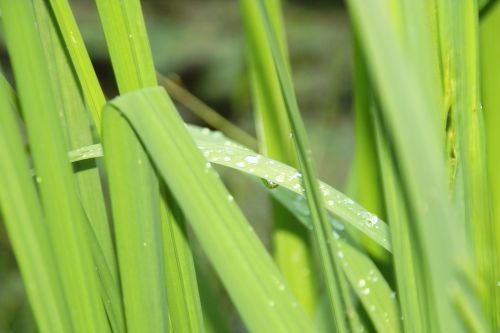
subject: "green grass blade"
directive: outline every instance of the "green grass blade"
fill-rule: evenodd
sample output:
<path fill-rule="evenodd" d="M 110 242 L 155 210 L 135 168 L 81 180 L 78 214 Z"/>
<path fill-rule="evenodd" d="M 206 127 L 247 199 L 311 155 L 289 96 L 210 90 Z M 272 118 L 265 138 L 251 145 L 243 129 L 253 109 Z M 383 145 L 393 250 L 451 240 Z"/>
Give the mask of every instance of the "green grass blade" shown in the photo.
<path fill-rule="evenodd" d="M 150 48 L 139 0 L 96 0 L 97 6 L 108 45 L 108 48 L 113 65 L 115 75 L 120 92 L 123 93 L 133 90 L 157 85 L 156 74 Z"/>
<path fill-rule="evenodd" d="M 148 157 L 144 152 L 124 118 L 117 113 L 106 113 L 103 118 L 103 144 L 105 153 L 105 162 L 110 191 L 118 259 L 127 327 L 129 332 L 163 332 L 168 331 L 168 320 L 167 311 L 161 226 L 160 221 L 160 209 L 159 185 Z"/>
<path fill-rule="evenodd" d="M 350 307 L 350 298 L 344 277 L 341 271 L 334 247 L 335 240 L 329 231 L 329 225 L 324 207 L 320 199 L 315 168 L 313 163 L 304 125 L 302 121 L 286 63 L 280 50 L 280 45 L 271 26 L 264 2 L 260 0 L 259 7 L 261 18 L 266 31 L 266 35 L 269 42 L 267 46 L 271 49 L 273 61 L 286 108 L 286 112 L 299 161 L 300 167 L 304 175 L 303 180 L 306 197 L 310 207 L 313 224 L 313 238 L 322 262 L 321 266 L 325 287 L 329 296 L 330 311 L 333 318 L 335 329 L 340 332 L 347 331 L 348 325 L 345 318 L 346 308 Z M 353 329 L 357 329 L 358 321 L 353 318 L 349 323 Z"/>
<path fill-rule="evenodd" d="M 281 91 L 271 51 L 267 46 L 269 42 L 259 9 L 259 3 L 255 1 L 240 1 L 245 26 L 248 60 L 251 70 L 253 98 L 256 111 L 256 125 L 260 143 L 260 151 L 272 158 L 293 166 L 297 165 L 297 158 L 290 135 L 290 126 L 286 112 L 286 108 Z M 291 286 L 292 290 L 311 317 L 315 311 L 316 291 L 311 256 L 309 233 L 298 225 L 291 214 L 278 203 L 273 200 L 272 204 L 274 228 L 272 236 L 273 242 L 273 256 L 284 276 Z M 266 9 L 271 19 L 274 31 L 280 44 L 281 54 L 285 60 L 287 53 L 279 0 L 266 1 Z"/>
<path fill-rule="evenodd" d="M 77 81 L 81 88 L 84 99 L 92 117 L 94 128 L 98 134 L 100 133 L 101 111 L 105 103 L 105 98 L 94 70 L 88 53 L 72 12 L 67 0 L 49 0 L 52 12 L 59 28 L 58 30 L 64 40 L 64 44 L 70 58 L 78 80 Z"/>
<path fill-rule="evenodd" d="M 489 186 L 491 195 L 492 220 L 494 243 L 495 248 L 492 251 L 492 260 L 490 264 L 494 270 L 494 275 L 497 281 L 493 281 L 494 285 L 494 294 L 492 296 L 496 303 L 494 315 L 496 318 L 496 322 L 493 327 L 500 331 L 500 216 L 500 176 L 498 172 L 500 169 L 500 154 L 497 146 L 500 141 L 500 133 L 497 128 L 500 123 L 500 96 L 497 89 L 500 85 L 500 45 L 498 42 L 498 32 L 500 28 L 500 6 L 498 1 L 488 14 L 484 16 L 480 24 L 480 47 L 482 98 L 485 115 L 486 142 Z M 484 288 L 491 291 L 490 280 Z"/>
<path fill-rule="evenodd" d="M 77 333 L 93 331 L 106 332 L 109 327 L 99 295 L 98 279 L 93 264 L 85 227 L 87 222 L 78 198 L 75 181 L 67 157 L 67 148 L 58 117 L 58 112 L 54 94 L 52 90 L 33 11 L 31 1 L 1 1 L 0 5 L 4 16 L 3 24 L 9 53 L 13 66 L 23 114 L 25 120 L 41 198 L 53 249 L 57 256 L 57 264 L 68 305 L 71 306 L 71 320 Z"/>
<path fill-rule="evenodd" d="M 50 74 L 49 76 L 53 89 L 57 94 L 56 101 L 61 123 L 63 125 L 68 146 L 73 149 L 93 143 L 90 121 L 83 97 L 80 92 L 77 79 L 73 73 L 73 68 L 65 53 L 65 46 L 58 35 L 47 8 L 42 0 L 34 0 L 36 18 L 38 23 L 40 37 L 44 46 L 45 58 L 51 60 L 46 63 Z M 107 265 L 112 271 L 116 270 L 115 258 L 102 187 L 96 163 L 89 161 L 74 165 L 75 175 L 82 205 L 90 223 L 104 252 Z"/>
<path fill-rule="evenodd" d="M 170 203 L 170 210 L 166 210 L 166 205 L 162 205 L 161 214 L 166 215 L 162 220 L 168 222 L 162 224 L 163 243 L 165 256 L 165 272 L 167 284 L 167 298 L 169 305 L 170 324 L 173 332 L 203 332 L 204 328 L 203 318 L 194 264 L 186 227 L 185 221 L 181 210 L 175 202 L 171 194 L 165 186 L 162 186 L 162 194 L 166 201 Z"/>
<path fill-rule="evenodd" d="M 363 44 L 371 74 L 381 98 L 384 127 L 390 138 L 392 152 L 403 180 L 405 200 L 409 203 L 411 234 L 415 242 L 419 270 L 424 276 L 420 295 L 426 299 L 425 308 L 432 320 L 430 321 L 436 331 L 449 330 L 460 331 L 460 324 L 451 304 L 448 287 L 452 284 L 454 277 L 453 256 L 458 248 L 450 240 L 461 242 L 460 234 L 451 224 L 451 212 L 446 189 L 446 175 L 442 155 L 444 148 L 436 132 L 428 129 L 434 129 L 433 116 L 424 110 L 432 110 L 433 106 L 426 99 L 425 90 L 421 89 L 415 67 L 408 61 L 390 22 L 385 19 L 384 8 L 375 1 L 350 0 L 348 4 Z M 426 161 L 426 168 L 421 167 L 422 161 Z"/>
<path fill-rule="evenodd" d="M 282 187 L 304 197 L 304 190 L 301 184 L 301 173 L 297 170 L 280 162 L 270 159 L 236 143 L 223 136 L 220 132 L 213 132 L 208 129 L 189 125 L 188 130 L 191 136 L 196 143 L 198 148 L 209 162 L 230 168 L 264 180 L 268 187 Z M 390 252 L 391 250 L 389 228 L 385 222 L 342 193 L 323 182 L 319 184 L 324 203 L 331 214 L 348 223 L 369 237 L 375 242 Z M 69 153 L 69 159 L 74 162 L 85 159 L 101 157 L 103 154 L 101 145 L 97 144 L 80 148 Z"/>
<path fill-rule="evenodd" d="M 96 0 L 107 41 L 109 50 L 119 89 L 123 93 L 145 87 L 156 86 L 156 77 L 151 52 L 139 1 L 135 0 L 119 1 L 104 1 Z M 171 316 L 175 315 L 179 317 L 171 320 L 174 329 L 187 325 L 194 328 L 201 327 L 202 319 L 199 309 L 199 297 L 193 282 L 195 278 L 191 254 L 187 245 L 181 241 L 174 243 L 168 243 L 165 248 L 159 239 L 152 239 L 151 247 L 159 249 L 155 254 L 163 261 L 168 260 L 179 265 L 177 271 L 164 272 L 164 285 L 157 289 L 156 280 L 151 287 L 141 284 L 139 279 L 128 279 L 131 297 L 137 292 L 136 288 L 143 286 L 145 293 L 149 293 L 149 297 L 156 297 L 157 304 L 163 304 L 161 297 L 166 296 L 173 306 L 169 311 Z M 162 199 L 149 193 L 149 199 L 159 200 L 159 204 L 152 201 L 149 207 L 137 207 L 136 213 L 145 214 L 146 220 L 151 223 L 150 229 L 160 222 L 164 231 L 173 230 L 183 225 L 185 221 L 175 219 L 183 216 L 165 213 L 175 209 L 175 202 L 170 202 L 164 196 Z M 146 161 L 146 155 L 136 139 L 133 159 L 146 163 L 143 168 L 138 168 L 136 178 L 142 178 L 143 182 L 139 184 L 144 192 L 159 190 L 158 185 L 155 180 L 156 174 Z M 160 316 L 166 316 L 165 308 L 155 309 L 158 328 L 164 325 L 160 321 Z M 149 254 L 151 261 L 143 263 L 151 265 L 150 270 L 156 270 L 155 264 L 158 260 L 153 260 L 151 252 Z M 128 196 L 127 200 L 133 201 L 134 194 L 137 201 L 143 199 L 139 192 Z M 187 288 L 183 290 L 186 294 L 180 296 L 177 282 Z M 140 320 L 147 320 L 147 316 L 137 316 L 137 329 L 140 329 Z M 129 300 L 130 311 L 134 311 L 135 306 L 141 306 L 140 302 L 132 305 L 133 300 Z M 146 209 L 161 209 L 164 213 L 159 215 L 155 212 Z M 130 261 L 127 265 L 132 264 L 139 257 L 129 257 Z M 134 237 L 126 229 L 124 237 Z M 130 136 L 127 142 L 131 142 L 136 137 Z M 126 247 L 127 243 L 124 239 L 122 246 Z M 145 237 L 153 237 L 150 233 Z M 124 270 L 122 277 L 127 274 Z M 173 292 L 166 292 L 169 288 Z M 175 277 L 175 272 L 180 274 Z M 145 297 L 142 302 L 147 302 Z M 159 217 L 161 221 L 155 221 Z M 162 253 L 157 252 L 161 249 Z"/>
<path fill-rule="evenodd" d="M 368 315 L 379 332 L 401 332 L 398 303 L 395 298 L 395 294 L 390 288 L 387 282 L 379 270 L 368 256 L 359 250 L 352 246 L 344 239 L 346 235 L 345 230 L 339 222 L 332 219 L 332 223 L 336 228 L 333 236 L 339 240 L 337 243 L 337 254 L 342 262 L 342 268 L 348 280 L 357 296 L 361 301 Z M 312 225 L 308 208 L 302 197 L 291 192 L 278 189 L 271 190 L 275 198 L 276 198 L 297 217 L 300 222 L 309 227 Z"/>
<path fill-rule="evenodd" d="M 9 101 L 7 86 L 0 87 L 0 148 L 0 159 L 2 163 L 0 170 L 0 210 L 21 271 L 30 303 L 41 332 L 71 332 L 72 328 L 70 318 L 58 277 L 48 233 L 44 228 L 45 223 L 42 210 L 28 165 L 27 156 L 23 155 L 24 149 L 13 106 Z"/>
<path fill-rule="evenodd" d="M 102 186 L 96 161 L 89 160 L 74 165 L 74 170 L 79 196 L 89 224 L 89 234 L 94 259 L 100 279 L 103 302 L 113 330 L 120 332 L 125 330 L 122 306 L 114 248 L 109 225 Z M 74 71 L 58 33 L 45 3 L 40 0 L 34 0 L 34 5 L 39 34 L 44 46 L 45 58 L 49 60 L 47 64 L 53 89 L 57 94 L 56 101 L 61 123 L 65 129 L 66 139 L 70 148 L 80 147 L 93 142 L 89 115 Z"/>
<path fill-rule="evenodd" d="M 251 331 L 298 332 L 310 331 L 311 325 L 303 311 L 294 299 L 271 259 L 234 202 L 215 173 L 197 150 L 186 130 L 172 103 L 162 89 L 154 88 L 130 93 L 114 100 L 105 112 L 106 131 L 117 127 L 116 122 L 125 122 L 120 115 L 124 115 L 141 139 L 159 171 L 179 204 L 208 257 L 216 269 L 247 326 Z M 118 153 L 111 160 L 121 159 Z M 106 118 L 115 121 L 107 122 Z M 122 165 L 128 162 L 120 161 Z"/>
<path fill-rule="evenodd" d="M 491 217 L 490 199 L 488 186 L 489 182 L 486 171 L 485 138 L 483 112 L 480 99 L 478 46 L 478 27 L 477 6 L 475 2 L 462 2 L 458 4 L 453 1 L 443 1 L 439 6 L 441 38 L 441 51 L 444 65 L 448 74 L 445 81 L 445 92 L 449 97 L 450 102 L 449 107 L 452 116 L 456 154 L 455 158 L 459 175 L 454 190 L 454 195 L 463 209 L 466 222 L 467 237 L 472 241 L 476 264 L 481 277 L 487 285 L 494 285 L 498 279 L 495 275 L 494 256 L 495 250 L 494 227 Z M 490 318 L 491 325 L 495 325 L 496 302 L 493 294 L 487 291 L 481 298 Z"/>

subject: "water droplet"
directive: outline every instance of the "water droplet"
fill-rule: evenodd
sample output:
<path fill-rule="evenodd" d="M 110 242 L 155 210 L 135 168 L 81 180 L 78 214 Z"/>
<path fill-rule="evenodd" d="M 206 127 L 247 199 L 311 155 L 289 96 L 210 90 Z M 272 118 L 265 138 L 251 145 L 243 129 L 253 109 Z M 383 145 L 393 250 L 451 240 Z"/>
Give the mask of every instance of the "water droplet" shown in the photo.
<path fill-rule="evenodd" d="M 210 162 L 206 162 L 205 167 L 208 168 L 206 169 L 211 168 L 211 163 Z"/>
<path fill-rule="evenodd" d="M 284 284 L 281 283 L 278 288 L 279 288 L 280 291 L 284 291 L 285 289 L 285 288 Z"/>
<path fill-rule="evenodd" d="M 268 303 L 268 304 L 270 307 L 274 307 L 275 306 L 275 302 L 272 300 L 271 299 Z"/>
<path fill-rule="evenodd" d="M 247 163 L 252 164 L 257 164 L 258 162 L 258 157 L 256 156 L 248 155 L 250 156 L 246 156 L 244 159 Z"/>
<path fill-rule="evenodd" d="M 366 283 L 367 282 L 363 279 L 360 279 L 358 282 L 358 287 L 361 288 L 365 287 Z"/>
<path fill-rule="evenodd" d="M 334 205 L 334 201 L 333 200 L 329 200 L 327 203 L 329 207 L 330 205 L 330 207 Z"/>
<path fill-rule="evenodd" d="M 142 165 L 142 163 L 143 163 L 141 159 L 138 159 L 137 163 L 138 165 Z"/>
<path fill-rule="evenodd" d="M 283 175 L 279 175 L 275 177 L 276 182 L 280 183 L 285 181 L 284 177 Z"/>
<path fill-rule="evenodd" d="M 375 305 L 371 305 L 370 307 L 370 311 L 373 312 L 374 312 L 376 308 Z"/>
<path fill-rule="evenodd" d="M 344 258 L 344 253 L 341 251 L 340 251 L 337 253 L 339 258 L 342 259 Z"/>
<path fill-rule="evenodd" d="M 369 218 L 368 216 L 367 221 L 370 225 L 376 225 L 378 222 L 378 217 L 372 214 L 369 214 Z"/>
<path fill-rule="evenodd" d="M 231 158 L 227 156 L 226 156 L 222 159 L 227 162 L 231 161 Z"/>
<path fill-rule="evenodd" d="M 227 198 L 229 202 L 235 201 L 234 200 L 234 199 L 232 195 L 228 195 Z"/>
<path fill-rule="evenodd" d="M 147 246 L 147 242 L 143 242 L 143 246 L 146 247 Z"/>
<path fill-rule="evenodd" d="M 395 299 L 396 297 L 396 292 L 392 291 L 390 294 L 390 298 Z"/>
<path fill-rule="evenodd" d="M 370 293 L 370 289 L 368 288 L 364 288 L 366 289 L 363 289 L 361 293 L 363 294 L 361 295 L 368 295 Z"/>
<path fill-rule="evenodd" d="M 274 189 L 279 186 L 277 185 L 279 184 L 277 184 L 272 181 L 268 179 L 261 178 L 261 180 L 266 187 L 270 189 Z"/>
<path fill-rule="evenodd" d="M 244 168 L 245 167 L 245 163 L 241 162 L 236 163 L 237 166 L 241 168 Z"/>
<path fill-rule="evenodd" d="M 499 288 L 500 287 L 500 280 L 496 282 L 496 284 Z"/>
<path fill-rule="evenodd" d="M 35 181 L 36 179 L 36 182 L 40 184 L 41 182 L 42 184 L 42 178 L 40 176 L 36 176 Z"/>

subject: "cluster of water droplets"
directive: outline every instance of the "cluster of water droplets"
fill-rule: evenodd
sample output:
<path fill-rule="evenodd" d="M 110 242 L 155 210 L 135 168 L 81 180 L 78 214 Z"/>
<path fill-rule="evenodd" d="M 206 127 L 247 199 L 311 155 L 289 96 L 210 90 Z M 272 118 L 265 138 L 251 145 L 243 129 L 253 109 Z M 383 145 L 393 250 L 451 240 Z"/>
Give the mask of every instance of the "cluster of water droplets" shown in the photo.
<path fill-rule="evenodd" d="M 285 187 L 301 195 L 305 192 L 302 183 L 302 176 L 300 172 L 286 165 L 269 159 L 224 137 L 220 132 L 213 132 L 207 129 L 196 130 L 207 139 L 197 145 L 208 161 L 241 170 L 247 173 L 261 177 L 264 185 L 270 189 L 274 189 L 279 186 Z M 371 236 L 375 236 L 384 247 L 389 248 L 387 237 L 382 236 L 387 230 L 384 223 L 379 220 L 377 216 L 368 212 L 349 198 L 324 183 L 320 182 L 319 187 L 327 209 L 340 218 L 350 220 L 361 230 Z M 296 200 L 294 204 L 295 208 L 304 215 L 308 215 L 307 203 Z M 343 225 L 338 221 L 336 229 L 343 229 Z"/>

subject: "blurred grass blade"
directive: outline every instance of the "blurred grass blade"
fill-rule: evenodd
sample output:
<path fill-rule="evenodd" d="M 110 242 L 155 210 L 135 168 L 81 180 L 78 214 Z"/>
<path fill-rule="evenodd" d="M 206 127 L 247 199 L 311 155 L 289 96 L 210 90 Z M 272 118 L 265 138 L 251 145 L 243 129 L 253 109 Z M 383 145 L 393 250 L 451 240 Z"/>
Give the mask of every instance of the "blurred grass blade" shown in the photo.
<path fill-rule="evenodd" d="M 9 101 L 7 85 L 1 85 L 0 90 L 0 151 L 0 159 L 2 163 L 0 167 L 0 210 L 22 274 L 23 280 L 26 286 L 27 295 L 35 316 L 39 330 L 43 333 L 60 333 L 72 331 L 72 326 L 57 272 L 48 234 L 44 227 L 45 223 L 42 210 L 28 165 L 27 157 L 24 153 L 24 148 L 13 106 Z"/>
<path fill-rule="evenodd" d="M 446 73 L 445 82 L 445 92 L 449 97 L 449 110 L 452 121 L 454 144 L 456 152 L 454 158 L 459 173 L 454 188 L 454 196 L 463 209 L 466 220 L 467 239 L 472 241 L 475 260 L 480 278 L 489 286 L 494 286 L 498 278 L 495 274 L 495 248 L 494 227 L 491 216 L 488 173 L 486 172 L 485 139 L 483 112 L 480 97 L 479 51 L 477 6 L 475 2 L 466 2 L 442 1 L 438 9 L 440 21 L 441 41 L 441 52 L 443 59 L 443 66 Z M 496 325 L 496 301 L 493 294 L 488 290 L 480 296 L 492 326 Z"/>
<path fill-rule="evenodd" d="M 380 177 L 381 171 L 376 143 L 374 139 L 374 134 L 373 121 L 370 107 L 372 102 L 370 89 L 368 87 L 368 75 L 366 67 L 363 64 L 361 47 L 357 38 L 353 38 L 354 48 L 354 107 L 355 139 L 355 148 L 353 164 L 350 177 L 348 189 L 348 194 L 352 194 L 353 199 L 381 218 L 385 218 L 383 178 Z M 386 253 L 375 246 L 366 236 L 362 236 L 361 239 L 363 245 L 371 255 L 383 261 L 387 261 Z"/>
<path fill-rule="evenodd" d="M 75 182 L 70 165 L 67 160 L 67 147 L 59 120 L 55 93 L 51 88 L 45 57 L 39 37 L 31 1 L 23 0 L 14 2 L 3 0 L 0 4 L 3 16 L 4 31 L 19 93 L 19 97 L 27 129 L 38 185 L 49 232 L 52 247 L 57 259 L 57 266 L 67 303 L 71 308 L 70 316 L 76 332 L 100 331 L 105 332 L 109 330 L 108 322 L 100 299 L 98 281 L 92 260 L 89 242 L 85 228 L 87 222 L 79 200 Z"/>
<path fill-rule="evenodd" d="M 438 331 L 446 330 L 461 331 L 461 326 L 450 302 L 449 288 L 454 279 L 453 255 L 464 248 L 461 244 L 462 239 L 458 237 L 460 229 L 450 224 L 452 217 L 446 189 L 446 176 L 442 154 L 444 148 L 436 132 L 432 130 L 435 126 L 432 113 L 423 111 L 433 109 L 420 86 L 416 70 L 406 59 L 405 54 L 383 9 L 376 1 L 349 0 L 349 7 L 364 46 L 371 75 L 379 93 L 382 105 L 382 120 L 392 146 L 391 153 L 394 157 L 398 171 L 402 176 L 405 200 L 409 203 L 411 233 L 416 245 L 415 258 L 419 270 L 423 275 L 421 296 L 425 299 L 425 310 L 431 319 L 432 329 Z M 426 162 L 426 168 L 421 166 L 422 161 Z M 451 239 L 459 244 L 454 244 Z"/>
<path fill-rule="evenodd" d="M 269 42 L 259 9 L 259 1 L 245 0 L 240 2 L 245 26 L 246 39 L 248 44 L 246 48 L 251 71 L 253 98 L 261 152 L 269 157 L 293 166 L 297 165 L 297 157 L 290 135 L 290 126 L 287 116 L 283 98 L 271 51 L 268 46 Z M 273 200 L 272 204 L 274 228 L 272 233 L 273 245 L 273 255 L 277 264 L 300 302 L 311 317 L 315 311 L 316 291 L 311 249 L 309 245 L 309 233 L 298 224 L 290 213 Z M 274 32 L 279 42 L 282 58 L 287 60 L 287 53 L 281 11 L 280 0 L 266 1 L 266 9 L 272 23 Z"/>
<path fill-rule="evenodd" d="M 500 31 L 500 5 L 497 1 L 496 4 L 486 16 L 484 16 L 480 23 L 480 48 L 482 97 L 485 119 L 485 133 L 489 186 L 491 195 L 492 221 L 492 236 L 494 237 L 492 253 L 492 261 L 490 264 L 494 271 L 494 276 L 496 279 L 493 286 L 494 293 L 490 293 L 491 287 L 488 283 L 485 287 L 485 291 L 491 295 L 495 303 L 495 322 L 493 328 L 500 331 L 500 175 L 497 170 L 500 170 L 500 154 L 498 150 L 498 142 L 500 142 L 500 131 L 498 131 L 498 124 L 500 124 L 500 94 L 498 94 L 498 87 L 500 87 L 500 43 L 498 43 L 498 31 Z"/>
<path fill-rule="evenodd" d="M 192 227 L 195 234 L 218 273 L 247 326 L 250 331 L 302 332 L 311 330 L 311 324 L 292 296 L 269 256 L 228 193 L 215 173 L 197 150 L 164 90 L 159 88 L 152 88 L 130 93 L 112 101 L 105 111 L 105 132 L 112 131 L 128 121 L 140 138 Z M 112 142 L 105 142 L 105 158 L 122 165 L 137 164 L 137 161 L 123 159 L 121 140 L 116 140 L 113 135 L 106 137 Z M 113 156 L 108 156 L 110 151 Z"/>

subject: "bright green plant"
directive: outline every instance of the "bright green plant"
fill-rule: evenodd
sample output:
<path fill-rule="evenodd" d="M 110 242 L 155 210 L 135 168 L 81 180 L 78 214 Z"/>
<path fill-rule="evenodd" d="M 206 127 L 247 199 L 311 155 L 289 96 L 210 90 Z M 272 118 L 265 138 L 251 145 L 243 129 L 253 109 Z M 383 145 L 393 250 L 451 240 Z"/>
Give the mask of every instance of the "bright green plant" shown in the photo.
<path fill-rule="evenodd" d="M 247 329 L 253 332 L 358 332 L 492 332 L 500 330 L 500 284 L 499 155 L 496 148 L 499 101 L 500 53 L 495 38 L 500 25 L 500 5 L 493 1 L 441 0 L 406 1 L 390 0 L 347 0 L 355 35 L 355 99 L 357 148 L 352 177 L 352 199 L 318 179 L 293 86 L 279 0 L 241 0 L 260 153 L 228 138 L 242 135 L 231 123 L 211 114 L 228 134 L 184 124 L 167 92 L 158 83 L 139 0 L 96 0 L 120 95 L 106 102 L 67 0 L 0 0 L 3 30 L 14 74 L 15 91 L 2 76 L 0 101 L 0 211 L 15 253 L 38 328 L 42 332 L 184 332 L 225 331 L 224 315 L 214 311 L 217 301 L 196 261 L 193 236 L 215 270 Z M 218 175 L 223 166 L 264 183 L 274 203 L 273 255 L 267 251 Z M 245 144 L 254 141 L 243 134 Z"/>

